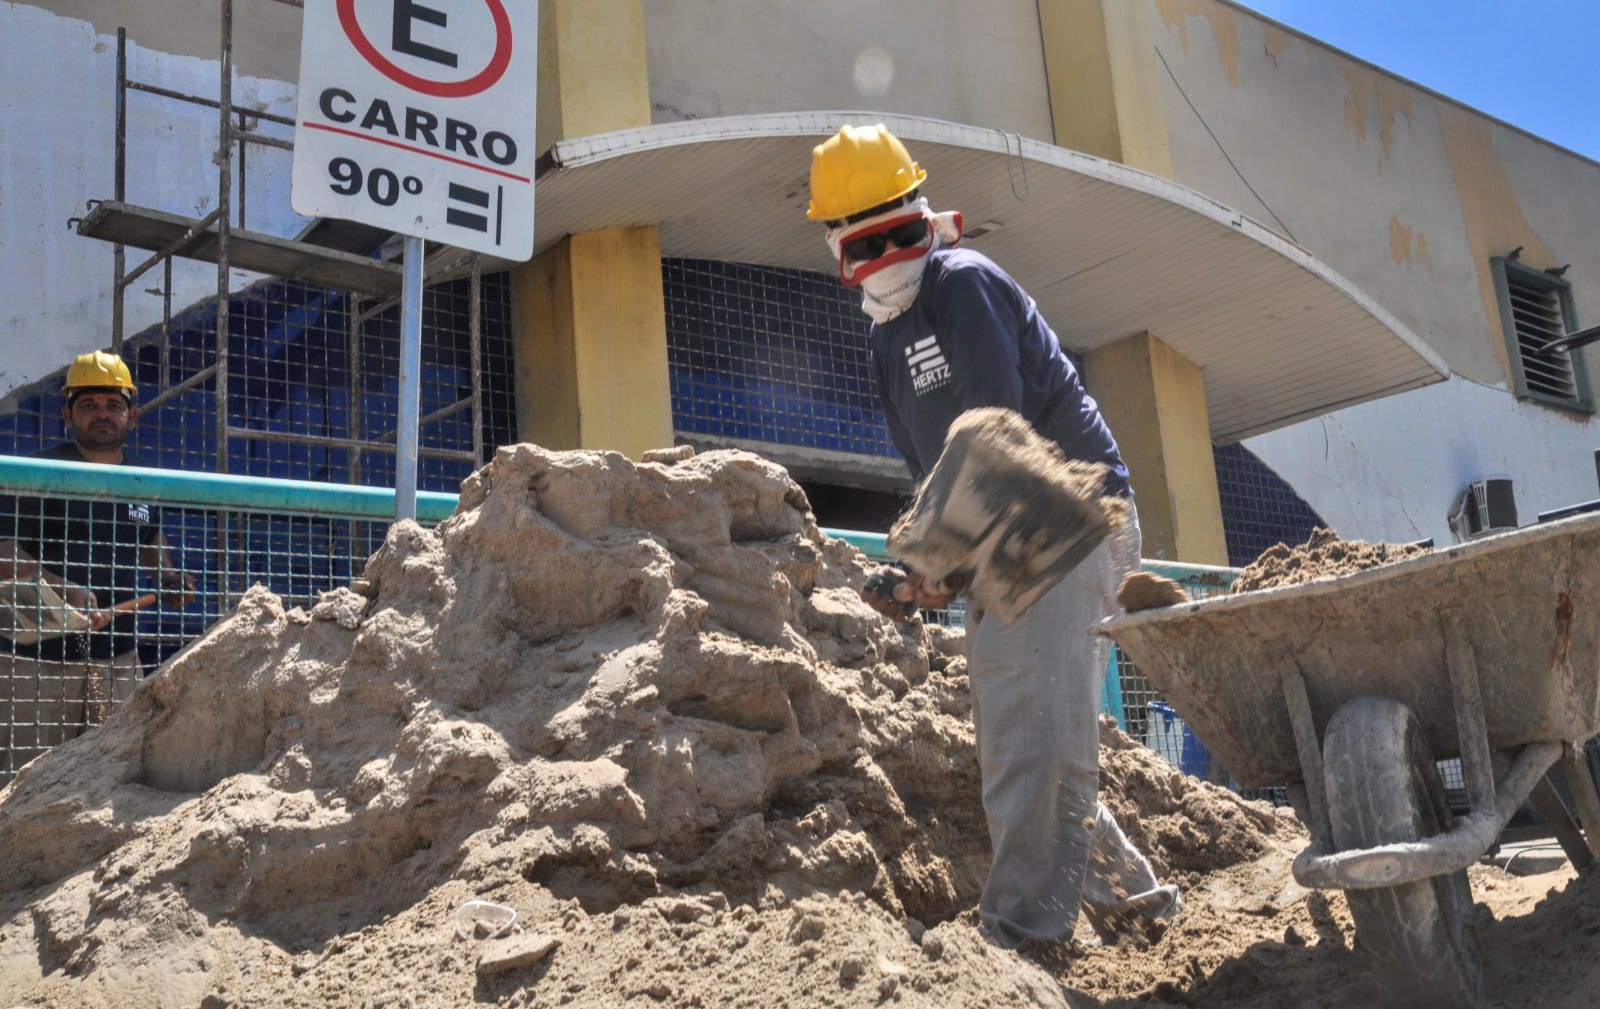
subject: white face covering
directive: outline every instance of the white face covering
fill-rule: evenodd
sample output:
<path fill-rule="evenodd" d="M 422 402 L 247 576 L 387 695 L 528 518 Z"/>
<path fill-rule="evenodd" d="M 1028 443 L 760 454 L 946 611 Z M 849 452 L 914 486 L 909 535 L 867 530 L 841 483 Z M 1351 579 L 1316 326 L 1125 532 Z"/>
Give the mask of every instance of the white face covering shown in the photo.
<path fill-rule="evenodd" d="M 961 236 L 962 223 L 960 212 L 933 213 L 924 197 L 916 202 L 839 228 L 828 228 L 825 239 L 840 267 L 840 278 L 847 284 L 859 284 L 863 292 L 862 309 L 876 322 L 886 322 L 899 316 L 913 304 L 919 292 L 928 254 L 941 247 L 957 245 Z M 885 222 L 902 220 L 919 213 L 929 221 L 929 237 L 925 246 L 919 249 L 897 250 L 871 262 L 861 263 L 845 260 L 842 251 L 843 244 L 855 236 L 874 231 Z"/>
<path fill-rule="evenodd" d="M 926 265 L 926 254 L 919 257 L 885 267 L 861 281 L 863 311 L 876 322 L 886 322 L 898 316 L 911 306 L 920 290 L 921 281 Z"/>

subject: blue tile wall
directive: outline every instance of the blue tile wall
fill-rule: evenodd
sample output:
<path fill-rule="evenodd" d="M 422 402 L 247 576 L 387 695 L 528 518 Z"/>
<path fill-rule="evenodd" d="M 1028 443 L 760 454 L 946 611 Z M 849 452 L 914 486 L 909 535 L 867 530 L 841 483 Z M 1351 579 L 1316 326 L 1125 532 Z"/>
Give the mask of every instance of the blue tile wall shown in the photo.
<path fill-rule="evenodd" d="M 867 339 L 869 320 L 860 310 L 857 293 L 843 287 L 835 278 L 815 273 L 703 260 L 668 259 L 663 262 L 670 378 L 675 430 L 691 434 L 706 434 L 875 456 L 894 456 L 868 364 Z"/>
<path fill-rule="evenodd" d="M 1236 567 L 1246 566 L 1267 549 L 1281 542 L 1291 545 L 1303 543 L 1317 527 L 1326 525 L 1319 515 L 1277 474 L 1240 443 L 1213 448 L 1229 564 Z"/>

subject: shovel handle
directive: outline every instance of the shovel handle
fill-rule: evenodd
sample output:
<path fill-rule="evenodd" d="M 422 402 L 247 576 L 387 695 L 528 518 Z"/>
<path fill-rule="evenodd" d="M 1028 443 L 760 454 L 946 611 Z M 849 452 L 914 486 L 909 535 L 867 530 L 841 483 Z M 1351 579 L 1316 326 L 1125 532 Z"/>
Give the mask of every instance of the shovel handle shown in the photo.
<path fill-rule="evenodd" d="M 114 611 L 123 612 L 137 611 L 155 604 L 159 601 L 159 595 L 155 593 L 147 593 L 136 598 L 123 601 L 115 604 L 110 608 Z"/>

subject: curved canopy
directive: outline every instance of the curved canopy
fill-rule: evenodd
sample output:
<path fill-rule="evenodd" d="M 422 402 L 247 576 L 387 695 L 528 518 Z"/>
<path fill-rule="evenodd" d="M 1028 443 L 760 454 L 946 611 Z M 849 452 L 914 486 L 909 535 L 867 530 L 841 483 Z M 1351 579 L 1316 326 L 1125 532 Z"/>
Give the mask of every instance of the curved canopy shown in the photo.
<path fill-rule="evenodd" d="M 1148 330 L 1202 369 L 1214 441 L 1226 443 L 1342 407 L 1442 380 L 1449 373 L 1442 359 L 1392 315 L 1310 253 L 1241 214 L 1177 183 L 1117 163 L 1010 134 L 931 119 L 873 113 L 820 111 L 682 121 L 559 141 L 542 157 L 536 192 L 535 251 L 543 251 L 571 233 L 621 226 L 659 225 L 662 254 L 828 272 L 833 268 L 817 224 L 806 219 L 810 149 L 845 123 L 885 122 L 930 174 L 924 192 L 936 210 L 962 210 L 971 246 L 994 258 L 1029 291 L 1060 338 L 1071 350 L 1088 351 Z"/>

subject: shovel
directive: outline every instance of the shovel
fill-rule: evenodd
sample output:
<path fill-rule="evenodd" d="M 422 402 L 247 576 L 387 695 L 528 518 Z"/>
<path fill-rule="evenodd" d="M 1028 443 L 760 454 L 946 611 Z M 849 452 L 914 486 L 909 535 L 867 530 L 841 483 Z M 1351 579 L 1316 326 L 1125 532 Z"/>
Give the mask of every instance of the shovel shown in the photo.
<path fill-rule="evenodd" d="M 0 632 L 18 644 L 33 645 L 46 638 L 90 631 L 92 626 L 89 614 L 69 605 L 51 585 L 40 581 L 18 580 L 0 581 Z M 128 612 L 140 610 L 158 602 L 159 594 L 148 593 L 113 605 L 111 611 Z"/>
<path fill-rule="evenodd" d="M 939 591 L 952 593 L 964 590 L 974 605 L 1011 623 L 1064 578 L 1125 520 L 1127 501 L 1103 495 L 1106 465 L 1068 460 L 1056 445 L 1040 436 L 1019 414 L 1003 408 L 986 408 L 964 412 L 952 426 L 940 457 L 908 511 L 898 519 L 887 540 L 892 553 L 920 571 Z"/>

